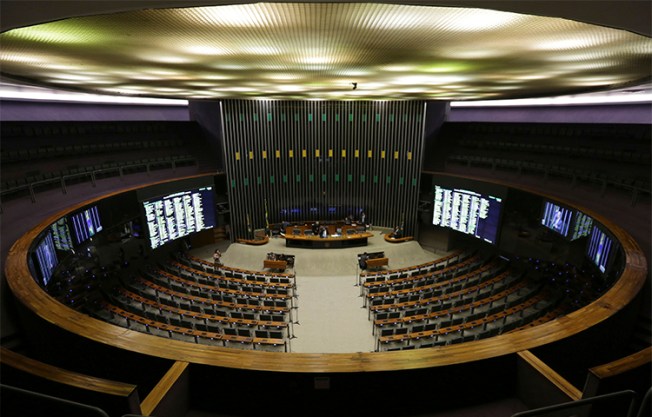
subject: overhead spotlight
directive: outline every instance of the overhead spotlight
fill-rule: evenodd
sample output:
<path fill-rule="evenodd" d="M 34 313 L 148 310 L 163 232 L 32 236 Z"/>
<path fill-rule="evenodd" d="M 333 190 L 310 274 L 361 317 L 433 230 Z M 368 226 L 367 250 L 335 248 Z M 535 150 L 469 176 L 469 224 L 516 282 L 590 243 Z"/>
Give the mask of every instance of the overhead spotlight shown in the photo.
<path fill-rule="evenodd" d="M 357 88 L 357 83 L 355 82 L 352 83 L 353 87 L 353 90 L 356 90 Z"/>

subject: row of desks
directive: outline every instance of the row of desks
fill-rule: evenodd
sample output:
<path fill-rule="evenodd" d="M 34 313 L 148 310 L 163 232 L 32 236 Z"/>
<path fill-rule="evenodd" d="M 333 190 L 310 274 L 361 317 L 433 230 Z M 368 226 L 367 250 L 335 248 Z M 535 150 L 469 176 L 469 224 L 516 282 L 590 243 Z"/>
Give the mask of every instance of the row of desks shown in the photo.
<path fill-rule="evenodd" d="M 542 296 L 533 297 L 518 305 L 487 317 L 469 322 L 464 323 L 454 326 L 438 329 L 416 332 L 409 332 L 404 334 L 385 336 L 378 337 L 378 345 L 394 342 L 402 342 L 407 340 L 427 338 L 448 334 L 466 329 L 470 329 L 479 326 L 483 326 L 487 323 L 502 319 L 510 315 L 515 314 L 541 301 Z"/>
<path fill-rule="evenodd" d="M 248 304 L 245 305 L 234 302 L 228 302 L 219 300 L 215 300 L 190 294 L 178 292 L 144 279 L 139 279 L 139 282 L 155 290 L 178 298 L 183 299 L 197 303 L 209 304 L 225 308 L 247 310 L 262 312 L 283 313 L 288 313 L 291 311 L 290 307 L 250 305 Z"/>
<path fill-rule="evenodd" d="M 434 261 L 408 267 L 396 269 L 381 271 L 366 272 L 361 274 L 363 278 L 385 276 L 383 277 L 388 277 L 394 274 L 411 273 L 416 271 L 420 273 L 422 269 L 429 269 L 433 267 L 442 263 L 446 264 L 451 260 L 463 254 L 465 252 L 461 250 L 456 251 Z"/>
<path fill-rule="evenodd" d="M 475 308 L 500 299 L 526 286 L 525 281 L 492 295 L 465 305 L 449 308 L 451 309 L 431 312 L 426 314 L 417 316 L 403 317 L 396 319 L 387 319 L 383 321 L 374 322 L 379 325 L 393 324 L 412 321 L 420 319 L 426 319 L 435 318 L 448 313 L 448 314 L 458 312 L 468 308 Z M 401 310 L 409 308 L 422 307 L 441 301 L 445 301 L 460 295 L 453 293 L 449 298 L 435 297 L 428 299 L 422 299 L 415 301 L 410 301 L 379 306 L 370 306 L 370 313 L 375 311 L 396 310 Z"/>
<path fill-rule="evenodd" d="M 427 273 L 413 275 L 401 278 L 390 279 L 377 281 L 365 281 L 362 285 L 366 288 L 374 287 L 377 286 L 394 285 L 418 280 L 433 276 L 443 275 L 447 273 L 453 272 L 478 260 L 476 257 L 471 257 L 459 263 L 454 264 L 434 272 L 425 272 Z"/>
<path fill-rule="evenodd" d="M 229 335 L 222 333 L 199 331 L 192 329 L 170 325 L 145 318 L 141 316 L 127 311 L 113 305 L 105 304 L 105 308 L 113 313 L 135 322 L 141 323 L 146 326 L 153 327 L 165 331 L 194 337 L 196 342 L 201 338 L 222 341 L 224 346 L 229 342 L 246 344 L 259 345 L 271 345 L 276 346 L 283 345 L 287 351 L 288 347 L 285 339 L 248 337 L 235 335 Z"/>
<path fill-rule="evenodd" d="M 284 283 L 279 281 L 278 283 L 265 281 L 252 281 L 242 278 L 228 277 L 214 273 L 193 268 L 177 261 L 173 261 L 171 265 L 213 280 L 220 280 L 234 283 L 242 285 L 256 285 L 265 287 L 293 288 L 295 283 L 291 282 Z M 291 279 L 295 277 L 286 274 L 282 274 L 281 277 Z"/>
<path fill-rule="evenodd" d="M 173 281 L 190 288 L 202 289 L 211 292 L 227 294 L 234 296 L 264 299 L 264 298 L 271 299 L 290 299 L 293 297 L 289 294 L 275 294 L 259 293 L 241 290 L 232 289 L 198 283 L 186 279 L 163 270 L 157 270 L 155 273 L 162 275 Z"/>
<path fill-rule="evenodd" d="M 241 318 L 237 318 L 201 313 L 193 311 L 190 311 L 158 303 L 147 298 L 126 290 L 127 289 L 121 289 L 121 294 L 133 300 L 156 308 L 161 309 L 181 315 L 195 318 L 199 318 L 208 321 L 221 324 L 238 325 L 244 325 L 250 327 L 272 327 L 280 329 L 290 327 L 287 321 L 276 321 L 254 320 Z"/>
<path fill-rule="evenodd" d="M 284 273 L 267 271 L 257 271 L 242 269 L 241 268 L 229 267 L 223 265 L 219 268 L 225 272 L 239 273 L 245 275 L 260 275 L 268 277 L 294 278 L 293 274 Z M 214 269 L 215 267 L 214 263 L 198 257 L 188 254 L 183 255 L 191 262 L 195 262 L 198 264 L 203 265 L 208 269 Z M 225 277 L 225 276 L 217 274 L 212 274 L 222 279 L 239 279 L 237 278 Z"/>
<path fill-rule="evenodd" d="M 398 290 L 394 290 L 387 288 L 381 292 L 367 293 L 366 297 L 370 299 L 374 298 L 399 296 L 417 292 L 424 292 L 432 289 L 436 289 L 450 286 L 461 283 L 471 278 L 479 275 L 490 270 L 493 266 L 488 264 L 478 269 L 463 275 L 458 276 L 447 280 L 444 280 L 425 285 L 418 286 Z M 376 288 L 382 290 L 382 287 L 374 285 L 367 287 Z M 428 277 L 423 277 L 423 280 L 426 281 Z"/>

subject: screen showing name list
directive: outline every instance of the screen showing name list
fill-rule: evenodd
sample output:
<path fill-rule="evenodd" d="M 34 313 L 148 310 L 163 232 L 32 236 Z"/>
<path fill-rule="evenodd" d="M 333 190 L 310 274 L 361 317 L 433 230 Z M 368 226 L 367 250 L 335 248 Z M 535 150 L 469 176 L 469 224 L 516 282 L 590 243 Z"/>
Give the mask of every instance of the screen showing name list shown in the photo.
<path fill-rule="evenodd" d="M 149 235 L 151 248 L 156 248 L 168 242 L 205 229 L 215 227 L 214 201 L 212 187 L 203 187 L 198 189 L 183 191 L 168 195 L 158 199 L 143 202 Z"/>
<path fill-rule="evenodd" d="M 477 237 L 489 243 L 496 244 L 502 206 L 502 198 L 481 194 L 473 191 L 461 189 L 451 189 L 435 186 L 433 221 L 434 225 L 448 228 Z"/>

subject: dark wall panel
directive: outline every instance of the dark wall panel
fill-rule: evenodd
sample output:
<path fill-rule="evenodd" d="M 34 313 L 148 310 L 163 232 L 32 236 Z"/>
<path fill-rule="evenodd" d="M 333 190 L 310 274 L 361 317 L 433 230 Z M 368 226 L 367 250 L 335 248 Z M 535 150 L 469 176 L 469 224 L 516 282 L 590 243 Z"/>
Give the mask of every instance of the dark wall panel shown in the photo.
<path fill-rule="evenodd" d="M 451 122 L 518 122 L 541 123 L 618 123 L 647 124 L 651 123 L 652 103 L 632 103 L 630 104 L 593 105 L 540 106 L 504 107 L 451 107 L 447 120 Z"/>
<path fill-rule="evenodd" d="M 403 223 L 407 233 L 411 233 L 416 221 L 425 117 L 425 101 L 383 102 L 338 102 L 224 101 L 221 106 L 224 131 L 224 151 L 234 236 L 245 237 L 266 224 L 266 211 L 269 222 L 312 220 L 337 220 L 364 210 L 373 224 L 388 227 Z"/>
<path fill-rule="evenodd" d="M 175 106 L 137 105 L 123 105 L 92 103 L 76 103 L 45 101 L 32 101 L 2 100 L 0 111 L 0 121 L 125 121 L 129 120 L 142 121 L 158 120 L 163 121 L 189 121 L 188 109 L 186 105 Z"/>

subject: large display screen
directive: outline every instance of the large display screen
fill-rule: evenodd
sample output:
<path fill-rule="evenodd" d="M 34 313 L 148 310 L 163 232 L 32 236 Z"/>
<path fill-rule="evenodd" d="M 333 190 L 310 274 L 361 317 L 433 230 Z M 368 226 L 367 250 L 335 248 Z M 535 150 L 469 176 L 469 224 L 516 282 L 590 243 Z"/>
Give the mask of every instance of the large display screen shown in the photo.
<path fill-rule="evenodd" d="M 73 246 L 71 234 L 67 219 L 68 218 L 62 217 L 50 226 L 54 243 L 55 249 L 62 251 L 69 251 L 73 250 Z"/>
<path fill-rule="evenodd" d="M 86 209 L 81 212 L 74 214 L 70 217 L 73 227 L 76 244 L 80 244 L 86 241 L 102 230 L 102 227 L 97 206 L 93 206 Z"/>
<path fill-rule="evenodd" d="M 52 235 L 49 230 L 38 243 L 33 253 L 34 259 L 38 268 L 38 272 L 42 281 L 43 285 L 47 285 L 51 278 L 54 270 L 58 263 L 58 260 Z"/>
<path fill-rule="evenodd" d="M 573 215 L 573 211 L 548 201 L 544 202 L 543 214 L 541 220 L 542 225 L 560 234 L 565 237 L 567 237 L 571 224 Z"/>
<path fill-rule="evenodd" d="M 212 185 L 195 189 L 178 192 L 154 199 L 143 201 L 143 204 L 151 248 L 156 248 L 168 242 L 205 229 L 213 228 L 215 224 L 214 192 Z"/>
<path fill-rule="evenodd" d="M 592 230 L 587 248 L 587 255 L 591 261 L 595 264 L 602 273 L 606 273 L 610 259 L 612 256 L 613 244 L 613 239 L 598 227 L 594 225 Z"/>
<path fill-rule="evenodd" d="M 437 226 L 447 227 L 462 233 L 468 234 L 492 244 L 496 245 L 502 208 L 502 198 L 464 189 L 452 188 L 446 188 L 436 185 L 435 189 L 433 218 L 432 223 Z"/>
<path fill-rule="evenodd" d="M 589 235 L 591 232 L 593 223 L 593 219 L 589 216 L 579 211 L 575 213 L 572 229 L 571 237 L 570 235 L 571 240 L 575 240 Z"/>
<path fill-rule="evenodd" d="M 593 220 L 591 217 L 579 211 L 565 207 L 550 201 L 544 201 L 541 219 L 541 224 L 551 230 L 572 241 L 590 235 Z"/>

